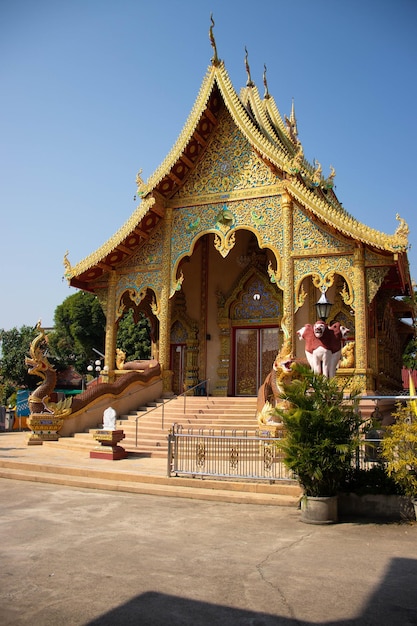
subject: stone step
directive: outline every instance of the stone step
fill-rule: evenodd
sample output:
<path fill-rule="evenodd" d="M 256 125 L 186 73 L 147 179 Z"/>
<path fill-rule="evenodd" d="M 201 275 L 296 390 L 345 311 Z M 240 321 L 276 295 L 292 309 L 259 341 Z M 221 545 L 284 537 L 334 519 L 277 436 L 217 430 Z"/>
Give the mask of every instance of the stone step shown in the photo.
<path fill-rule="evenodd" d="M 190 498 L 203 500 L 285 506 L 297 506 L 301 493 L 297 485 L 286 483 L 278 484 L 219 481 L 172 477 L 152 476 L 141 475 L 113 470 L 108 471 L 73 467 L 54 466 L 42 464 L 28 463 L 5 459 L 0 461 L 0 477 L 10 479 L 103 490 L 174 497 Z"/>
<path fill-rule="evenodd" d="M 167 438 L 169 430 L 174 423 L 182 424 L 185 433 L 189 428 L 193 428 L 195 432 L 201 429 L 206 431 L 210 430 L 217 434 L 224 429 L 228 432 L 234 430 L 239 434 L 245 432 L 253 435 L 257 427 L 255 415 L 256 407 L 256 398 L 251 397 L 245 398 L 211 398 L 194 397 L 187 397 L 186 404 L 186 410 L 184 414 L 184 398 L 177 398 L 164 403 L 164 414 L 162 414 L 162 405 L 160 401 L 155 401 L 156 408 L 152 408 L 145 411 L 137 411 L 121 416 L 117 420 L 117 426 L 124 430 L 125 437 L 120 445 L 129 451 L 141 451 L 159 457 L 167 451 Z M 92 435 L 96 429 L 92 429 L 87 433 L 76 433 L 73 437 L 59 438 L 59 445 L 68 449 L 91 449 L 96 445 Z M 136 428 L 137 432 L 137 447 L 136 444 Z"/>

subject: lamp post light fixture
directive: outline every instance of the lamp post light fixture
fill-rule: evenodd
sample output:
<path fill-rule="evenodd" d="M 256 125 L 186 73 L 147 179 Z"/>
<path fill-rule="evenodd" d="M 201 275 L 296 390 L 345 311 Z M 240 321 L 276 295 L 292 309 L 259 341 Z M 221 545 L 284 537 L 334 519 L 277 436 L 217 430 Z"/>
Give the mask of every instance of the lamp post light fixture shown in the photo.
<path fill-rule="evenodd" d="M 326 290 L 323 290 L 319 300 L 315 305 L 318 319 L 319 319 L 325 322 L 329 316 L 331 308 L 333 304 L 327 300 L 326 294 Z"/>
<path fill-rule="evenodd" d="M 92 376 L 93 371 L 95 371 L 95 374 L 96 382 L 98 378 L 101 370 L 101 362 L 98 358 L 94 363 L 94 367 L 91 363 L 87 366 L 87 370 Z"/>

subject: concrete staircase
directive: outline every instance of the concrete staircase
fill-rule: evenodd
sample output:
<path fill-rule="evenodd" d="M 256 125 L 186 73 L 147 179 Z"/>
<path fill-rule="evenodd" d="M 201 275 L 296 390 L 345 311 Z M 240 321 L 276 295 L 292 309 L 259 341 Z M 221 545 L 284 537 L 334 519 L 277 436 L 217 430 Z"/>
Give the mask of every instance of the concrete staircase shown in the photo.
<path fill-rule="evenodd" d="M 126 415 L 119 416 L 117 420 L 117 428 L 123 429 L 126 438 L 120 443 L 127 451 L 144 454 L 150 457 L 167 458 L 167 438 L 169 430 L 174 423 L 181 424 L 185 430 L 189 428 L 219 431 L 223 429 L 229 431 L 236 430 L 238 434 L 247 431 L 250 435 L 257 429 L 256 414 L 256 398 L 252 397 L 197 397 L 191 396 L 185 398 L 181 397 L 166 401 L 160 400 L 147 407 L 141 407 L 136 411 Z M 84 433 L 77 433 L 72 437 L 61 437 L 58 442 L 45 442 L 43 445 L 75 450 L 92 450 L 94 429 Z"/>
<path fill-rule="evenodd" d="M 174 423 L 182 424 L 185 429 L 221 431 L 235 430 L 238 435 L 245 431 L 250 435 L 256 430 L 256 398 L 225 398 L 187 397 L 184 410 L 184 398 L 177 398 L 165 403 L 157 402 L 151 407 L 143 407 L 134 413 L 120 416 L 117 421 L 117 428 L 123 429 L 126 436 L 121 445 L 130 453 L 127 459 L 114 462 L 90 458 L 90 452 L 96 445 L 92 431 L 76 434 L 72 437 L 61 437 L 58 441 L 44 442 L 42 446 L 27 446 L 24 432 L 3 434 L 4 455 L 0 455 L 0 478 L 4 478 L 73 487 L 216 501 L 296 507 L 301 495 L 300 486 L 294 481 L 277 481 L 273 484 L 266 481 L 216 480 L 209 478 L 167 477 L 167 434 Z M 136 422 L 138 434 L 136 447 Z M 17 446 L 16 437 L 20 442 Z"/>

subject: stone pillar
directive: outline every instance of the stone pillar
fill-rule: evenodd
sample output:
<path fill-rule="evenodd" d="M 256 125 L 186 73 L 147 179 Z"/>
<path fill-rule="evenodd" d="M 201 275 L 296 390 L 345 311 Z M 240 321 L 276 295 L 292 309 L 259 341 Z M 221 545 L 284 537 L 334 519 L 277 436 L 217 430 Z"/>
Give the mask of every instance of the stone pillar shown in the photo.
<path fill-rule="evenodd" d="M 160 295 L 159 334 L 159 361 L 161 366 L 163 379 L 163 391 L 167 394 L 172 393 L 172 371 L 169 370 L 170 360 L 170 343 L 171 321 L 171 301 L 170 297 L 171 283 L 171 250 L 172 228 L 172 221 L 173 217 L 172 208 L 166 208 L 164 220 L 163 263 L 161 270 L 162 286 Z"/>
<path fill-rule="evenodd" d="M 284 335 L 284 343 L 286 343 L 289 352 L 293 350 L 294 342 L 294 269 L 292 256 L 293 238 L 293 210 L 292 201 L 289 195 L 285 191 L 282 195 L 281 201 L 283 220 L 283 254 L 282 277 L 281 283 L 283 288 L 283 312 L 281 325 Z"/>
<path fill-rule="evenodd" d="M 114 379 L 112 373 L 114 369 L 115 365 L 116 337 L 116 297 L 117 275 L 114 270 L 110 272 L 108 284 L 108 288 L 106 314 L 106 325 L 105 348 L 105 353 L 104 366 L 109 373 L 109 377 L 105 376 L 104 379 L 105 382 L 110 382 Z"/>

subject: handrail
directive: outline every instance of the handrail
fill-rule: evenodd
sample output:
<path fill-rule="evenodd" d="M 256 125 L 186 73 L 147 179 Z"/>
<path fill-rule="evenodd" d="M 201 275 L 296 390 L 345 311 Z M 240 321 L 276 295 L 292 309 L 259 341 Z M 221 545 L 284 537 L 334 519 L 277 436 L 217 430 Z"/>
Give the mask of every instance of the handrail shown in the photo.
<path fill-rule="evenodd" d="M 161 428 L 163 431 L 164 427 L 164 405 L 174 400 L 184 396 L 184 413 L 185 415 L 186 403 L 185 398 L 188 392 L 192 391 L 201 386 L 207 383 L 206 388 L 206 396 L 208 401 L 209 393 L 209 384 L 210 378 L 200 382 L 196 385 L 186 390 L 180 394 L 167 399 L 161 402 L 156 406 L 146 411 L 146 415 L 157 409 L 162 405 Z M 143 415 L 137 415 L 135 421 L 135 447 L 139 446 L 138 445 L 138 419 Z"/>

